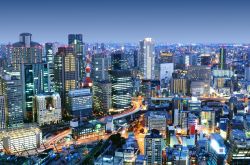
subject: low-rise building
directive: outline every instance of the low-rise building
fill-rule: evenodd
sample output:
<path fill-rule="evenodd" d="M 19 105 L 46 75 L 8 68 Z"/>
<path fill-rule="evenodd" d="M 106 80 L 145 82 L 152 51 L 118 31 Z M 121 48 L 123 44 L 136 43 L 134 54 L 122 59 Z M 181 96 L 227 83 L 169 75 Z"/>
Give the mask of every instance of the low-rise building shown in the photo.
<path fill-rule="evenodd" d="M 38 128 L 30 127 L 28 128 L 18 128 L 20 129 L 1 131 L 0 134 L 0 145 L 1 145 L 0 149 L 7 150 L 7 152 L 12 153 L 28 150 L 39 148 L 42 140 L 42 133 L 40 129 Z"/>

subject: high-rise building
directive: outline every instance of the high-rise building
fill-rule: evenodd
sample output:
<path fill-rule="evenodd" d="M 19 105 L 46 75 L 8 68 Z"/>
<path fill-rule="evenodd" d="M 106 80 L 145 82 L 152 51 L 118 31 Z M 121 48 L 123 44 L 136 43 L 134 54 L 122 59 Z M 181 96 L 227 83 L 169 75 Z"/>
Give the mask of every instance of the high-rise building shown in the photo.
<path fill-rule="evenodd" d="M 114 70 L 124 70 L 128 69 L 128 62 L 126 58 L 125 53 L 121 51 L 117 51 L 111 54 L 111 69 Z"/>
<path fill-rule="evenodd" d="M 77 71 L 76 57 L 75 55 L 72 47 L 60 47 L 58 50 L 58 51 L 54 58 L 55 72 L 54 71 L 55 77 L 55 85 L 56 93 L 57 91 L 60 95 L 62 99 L 62 105 L 64 109 L 68 104 L 68 102 L 67 95 L 70 90 L 72 90 L 76 89 L 79 81 L 78 77 L 76 69 Z"/>
<path fill-rule="evenodd" d="M 44 88 L 44 86 L 47 86 L 46 81 L 44 81 L 43 73 L 44 69 L 43 68 L 44 66 L 42 53 L 43 51 L 42 46 L 38 43 L 32 41 L 31 39 L 32 35 L 29 33 L 22 33 L 19 38 L 20 38 L 19 42 L 15 43 L 12 45 L 13 49 L 11 61 L 12 66 L 14 71 L 20 72 L 22 82 L 23 86 L 22 90 L 23 98 L 23 106 L 24 116 L 26 121 L 32 121 L 33 117 L 32 110 L 33 104 L 32 99 L 35 94 L 43 92 Z"/>
<path fill-rule="evenodd" d="M 219 69 L 226 69 L 227 68 L 226 63 L 226 49 L 224 48 L 220 48 L 219 61 Z"/>
<path fill-rule="evenodd" d="M 0 95 L 0 130 L 6 128 L 6 120 L 5 105 L 5 100 L 4 96 Z"/>
<path fill-rule="evenodd" d="M 139 57 L 140 70 L 142 74 L 143 79 L 155 79 L 155 56 L 154 43 L 152 39 L 150 38 L 146 38 L 142 41 L 140 41 Z"/>
<path fill-rule="evenodd" d="M 108 70 L 109 70 L 111 63 L 111 58 L 104 54 L 94 54 L 92 58 L 92 69 L 91 76 L 94 82 L 101 81 L 106 81 L 110 79 L 109 76 Z"/>
<path fill-rule="evenodd" d="M 131 106 L 132 92 L 132 83 L 131 72 L 128 70 L 112 70 L 114 71 L 110 71 L 111 76 L 112 90 L 112 105 L 113 109 L 118 110 L 123 110 L 130 107 Z"/>
<path fill-rule="evenodd" d="M 54 57 L 55 53 L 54 51 L 54 47 L 53 43 L 46 43 L 45 46 L 46 61 L 48 73 L 48 91 L 45 90 L 44 92 L 53 92 L 55 91 L 54 82 Z"/>
<path fill-rule="evenodd" d="M 150 134 L 146 135 L 144 141 L 144 152 L 146 160 L 146 164 L 149 165 L 158 164 L 162 164 L 162 158 L 163 140 L 162 135 L 160 135 L 159 131 L 155 130 L 152 130 Z"/>
<path fill-rule="evenodd" d="M 122 51 L 118 51 L 114 53 L 112 53 L 111 58 L 111 64 L 112 68 L 110 72 L 109 72 L 111 76 L 111 82 L 112 86 L 111 90 L 112 98 L 112 108 L 117 111 L 119 110 L 123 110 L 130 107 L 131 106 L 132 92 L 132 74 L 130 70 L 128 70 L 125 57 L 124 58 L 124 54 Z"/>
<path fill-rule="evenodd" d="M 84 54 L 85 56 L 84 51 L 84 46 L 82 34 L 69 34 L 68 37 L 68 45 L 71 47 L 73 47 L 74 53 L 76 57 L 76 66 L 77 64 L 76 70 L 77 68 L 76 73 L 78 77 L 77 76 L 78 81 L 79 79 L 78 86 L 80 86 L 79 82 L 83 80 L 85 64 L 84 63 L 84 58 L 85 60 Z"/>
<path fill-rule="evenodd" d="M 93 91 L 93 99 L 94 103 L 93 108 L 94 108 L 94 112 L 99 114 L 102 115 L 107 113 L 109 109 L 113 108 L 112 107 L 111 92 L 112 85 L 111 82 L 107 81 L 97 81 L 99 82 L 94 82 Z"/>
<path fill-rule="evenodd" d="M 70 90 L 68 94 L 69 100 L 69 110 L 70 114 L 74 117 L 80 117 L 78 118 L 84 117 L 88 117 L 92 115 L 92 105 L 93 101 L 92 96 L 90 89 L 91 88 L 84 88 L 80 89 Z"/>
<path fill-rule="evenodd" d="M 43 125 L 47 124 L 45 125 L 55 124 L 60 122 L 62 118 L 61 109 L 61 99 L 59 94 L 57 93 L 44 93 L 46 94 L 41 94 L 35 95 L 34 100 L 34 107 L 35 120 L 38 124 L 39 126 Z"/>
<path fill-rule="evenodd" d="M 5 112 L 5 116 L 3 117 L 5 120 L 4 122 L 6 127 L 12 128 L 21 127 L 23 124 L 23 111 L 22 107 L 23 103 L 22 94 L 22 81 L 18 78 L 20 77 L 14 75 L 14 73 L 12 73 L 13 75 L 8 74 L 4 75 L 0 78 L 0 95 L 4 96 L 5 105 L 4 108 Z M 18 74 L 20 73 L 18 72 L 17 72 Z"/>

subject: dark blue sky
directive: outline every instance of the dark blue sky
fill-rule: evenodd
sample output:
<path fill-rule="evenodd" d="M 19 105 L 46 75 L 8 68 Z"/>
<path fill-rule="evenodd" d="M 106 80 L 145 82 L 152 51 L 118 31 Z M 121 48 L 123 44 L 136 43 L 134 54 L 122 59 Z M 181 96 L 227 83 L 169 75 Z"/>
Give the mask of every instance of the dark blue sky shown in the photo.
<path fill-rule="evenodd" d="M 40 42 L 57 41 L 67 43 L 67 33 L 82 33 L 86 42 L 106 42 L 110 41 L 119 42 L 136 42 L 145 37 L 151 37 L 158 42 L 180 43 L 203 42 L 239 42 L 250 43 L 250 0 L 66 0 L 4 0 L 0 2 L 0 43 L 13 42 L 18 40 L 19 33 L 24 32 L 29 32 L 33 34 L 33 40 Z"/>

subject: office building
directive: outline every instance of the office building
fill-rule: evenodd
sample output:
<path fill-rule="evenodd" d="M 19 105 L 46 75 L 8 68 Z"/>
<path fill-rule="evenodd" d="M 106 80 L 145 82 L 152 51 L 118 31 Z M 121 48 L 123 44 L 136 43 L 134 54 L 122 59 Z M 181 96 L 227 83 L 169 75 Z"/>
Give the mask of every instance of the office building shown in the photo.
<path fill-rule="evenodd" d="M 93 101 L 92 96 L 90 89 L 91 88 L 84 88 L 80 89 L 70 90 L 68 94 L 69 100 L 69 112 L 71 116 L 79 118 L 84 117 L 88 117 L 92 115 L 92 105 Z"/>
<path fill-rule="evenodd" d="M 111 89 L 112 99 L 112 108 L 116 111 L 118 111 L 126 109 L 130 107 L 131 106 L 132 92 L 132 83 L 131 72 L 128 70 L 112 70 L 111 72 L 110 70 L 111 77 L 111 81 L 112 85 Z"/>
<path fill-rule="evenodd" d="M 4 98 L 5 104 L 4 108 L 5 112 L 5 118 L 4 116 L 5 122 L 4 120 L 5 126 L 5 127 L 12 128 L 21 127 L 23 124 L 23 116 L 24 116 L 22 107 L 23 105 L 23 101 L 22 96 L 23 98 L 22 91 L 22 86 L 23 88 L 22 81 L 18 78 L 20 78 L 20 72 L 12 72 L 4 75 L 0 78 L 0 96 L 1 94 Z"/>
<path fill-rule="evenodd" d="M 55 56 L 54 48 L 54 44 L 52 43 L 45 43 L 45 47 L 46 61 L 48 72 L 48 89 L 47 91 L 45 90 L 44 92 L 55 92 L 54 81 L 54 54 Z"/>
<path fill-rule="evenodd" d="M 155 130 L 152 130 L 151 133 L 146 135 L 144 139 L 144 153 L 147 165 L 158 164 L 162 164 L 162 156 L 163 144 L 163 140 L 162 135 L 160 135 L 159 131 Z"/>
<path fill-rule="evenodd" d="M 145 120 L 147 123 L 146 124 L 148 128 L 149 132 L 150 131 L 154 129 L 159 130 L 163 137 L 167 136 L 166 135 L 166 129 L 167 123 L 166 112 L 164 111 L 149 111 L 145 116 L 146 119 Z"/>
<path fill-rule="evenodd" d="M 172 94 L 176 94 L 187 95 L 188 93 L 188 80 L 185 78 L 173 78 L 171 81 L 171 92 Z"/>
<path fill-rule="evenodd" d="M 55 72 L 54 71 L 55 77 L 55 85 L 56 93 L 57 91 L 60 95 L 62 100 L 63 105 L 62 103 L 63 108 L 65 108 L 67 107 L 69 102 L 68 101 L 67 95 L 70 90 L 73 90 L 77 88 L 79 80 L 79 75 L 78 77 L 76 69 L 77 71 L 76 57 L 74 53 L 74 51 L 72 47 L 62 47 L 58 48 L 58 51 L 54 58 Z"/>
<path fill-rule="evenodd" d="M 19 42 L 15 43 L 12 45 L 13 49 L 11 61 L 11 65 L 13 66 L 13 70 L 19 72 L 20 72 L 22 84 L 23 84 L 22 88 L 23 100 L 23 106 L 24 116 L 25 120 L 30 122 L 33 118 L 32 109 L 33 106 L 32 99 L 34 95 L 43 92 L 44 86 L 48 85 L 44 83 L 43 70 L 43 58 L 42 53 L 43 51 L 42 46 L 38 43 L 32 41 L 32 35 L 29 33 L 23 33 L 18 37 L 20 38 Z"/>
<path fill-rule="evenodd" d="M 91 76 L 94 82 L 101 81 L 106 81 L 110 79 L 109 77 L 110 77 L 108 72 L 111 64 L 111 60 L 110 57 L 104 54 L 94 54 L 92 58 L 92 69 Z"/>
<path fill-rule="evenodd" d="M 227 55 L 226 50 L 225 48 L 220 48 L 219 57 L 219 69 L 226 69 L 227 68 L 226 59 L 226 53 Z"/>
<path fill-rule="evenodd" d="M 174 71 L 174 64 L 172 63 L 161 63 L 160 66 L 160 76 L 161 86 L 163 87 L 167 87 L 167 86 L 170 82 L 172 78 L 172 74 Z"/>
<path fill-rule="evenodd" d="M 139 56 L 140 69 L 142 76 L 143 79 L 155 79 L 155 52 L 154 43 L 152 39 L 150 38 L 146 38 L 142 41 L 140 41 Z"/>
<path fill-rule="evenodd" d="M 210 149 L 211 157 L 213 160 L 212 162 L 215 164 L 224 164 L 226 152 L 226 147 L 224 143 L 224 139 L 219 135 L 221 134 L 214 133 L 212 134 L 210 134 Z"/>
<path fill-rule="evenodd" d="M 75 60 L 76 70 L 75 70 L 78 82 L 77 86 L 80 86 L 80 81 L 82 81 L 83 80 L 84 72 L 85 67 L 83 67 L 87 64 L 84 63 L 85 57 L 84 46 L 82 34 L 69 34 L 68 37 L 68 45 L 73 48 L 73 51 L 75 55 Z"/>
<path fill-rule="evenodd" d="M 107 114 L 110 108 L 111 110 L 112 106 L 112 101 L 111 96 L 112 86 L 111 82 L 107 81 L 101 81 L 97 82 L 94 82 L 93 89 L 93 107 L 94 113 L 96 113 L 102 115 Z"/>
<path fill-rule="evenodd" d="M 57 93 L 46 93 L 44 94 L 39 94 L 34 96 L 34 108 L 35 120 L 38 124 L 40 126 L 45 125 L 56 124 L 60 122 L 62 118 L 61 103 L 61 99 L 59 94 Z"/>
<path fill-rule="evenodd" d="M 40 146 L 42 142 L 42 133 L 40 129 L 35 127 L 31 127 L 33 128 L 26 128 L 10 130 L 2 131 L 0 133 L 0 141 L 2 141 L 4 151 L 5 150 L 9 153 L 17 153 L 28 150 L 40 148 Z"/>

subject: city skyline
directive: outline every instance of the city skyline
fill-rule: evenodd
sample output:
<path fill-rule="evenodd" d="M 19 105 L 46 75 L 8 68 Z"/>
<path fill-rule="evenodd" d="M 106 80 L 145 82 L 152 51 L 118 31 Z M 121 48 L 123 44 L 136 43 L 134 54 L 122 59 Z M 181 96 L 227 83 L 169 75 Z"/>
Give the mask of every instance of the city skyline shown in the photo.
<path fill-rule="evenodd" d="M 107 1 L 82 1 L 76 0 L 72 2 L 62 1 L 52 1 L 45 0 L 38 3 L 29 0 L 19 1 L 13 1 L 10 2 L 6 1 L 1 3 L 0 9 L 1 21 L 3 25 L 0 32 L 0 43 L 16 42 L 18 40 L 17 35 L 23 32 L 30 32 L 35 36 L 34 40 L 42 43 L 59 41 L 57 42 L 67 43 L 67 35 L 71 33 L 82 33 L 84 42 L 137 42 L 146 37 L 152 37 L 156 42 L 175 43 L 250 43 L 250 32 L 248 28 L 250 24 L 248 20 L 250 2 L 245 0 L 235 1 L 227 1 L 223 0 L 218 2 L 214 0 L 210 1 L 202 1 L 192 0 L 187 2 L 179 0 L 175 1 L 166 1 L 160 0 L 156 1 L 115 1 L 111 0 Z"/>

